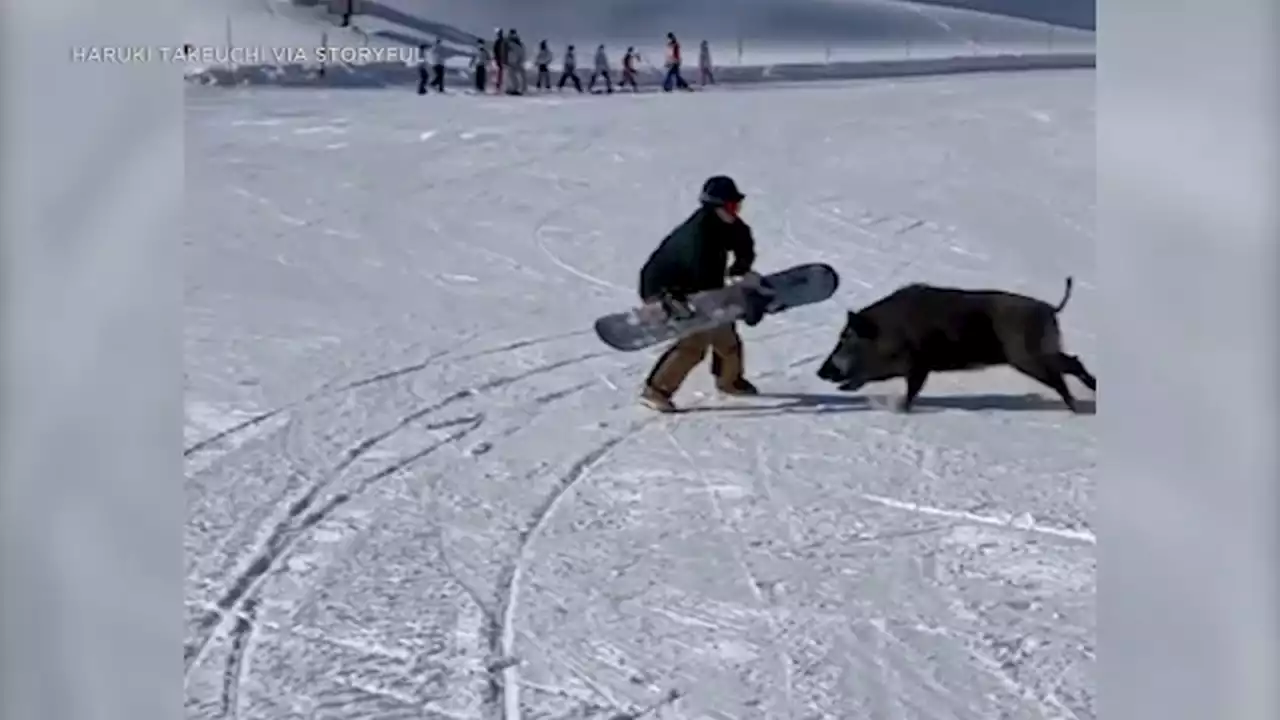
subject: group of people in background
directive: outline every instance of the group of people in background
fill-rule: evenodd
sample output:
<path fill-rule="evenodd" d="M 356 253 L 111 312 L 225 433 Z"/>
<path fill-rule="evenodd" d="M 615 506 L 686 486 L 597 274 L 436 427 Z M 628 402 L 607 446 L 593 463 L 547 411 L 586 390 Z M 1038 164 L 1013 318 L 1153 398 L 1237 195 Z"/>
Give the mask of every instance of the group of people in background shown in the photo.
<path fill-rule="evenodd" d="M 470 64 L 474 90 L 482 94 L 489 88 L 491 67 L 493 74 L 493 92 L 524 96 L 528 91 L 529 54 L 517 30 L 499 28 L 492 43 L 479 39 Z M 573 44 L 567 45 L 560 59 L 559 79 L 553 84 L 551 67 L 555 58 L 546 40 L 541 40 L 531 59 L 535 77 L 535 89 L 541 91 L 562 90 L 569 84 L 579 93 L 585 92 L 578 70 L 577 51 Z M 422 44 L 419 48 L 419 94 L 426 94 L 429 88 L 441 92 L 445 92 L 445 62 L 448 52 L 438 39 L 434 45 Z M 674 32 L 667 34 L 662 88 L 666 93 L 675 90 L 693 90 L 682 74 L 683 54 L 681 45 Z M 605 44 L 599 44 L 595 50 L 591 73 L 585 87 L 586 92 L 593 92 L 598 81 L 603 80 L 606 93 L 613 93 L 615 88 L 613 70 Z M 636 80 L 641 57 L 634 47 L 628 47 L 622 59 L 617 86 L 619 90 L 630 87 L 634 93 L 639 89 Z M 698 60 L 699 85 L 715 84 L 709 44 L 705 39 L 700 44 Z"/>

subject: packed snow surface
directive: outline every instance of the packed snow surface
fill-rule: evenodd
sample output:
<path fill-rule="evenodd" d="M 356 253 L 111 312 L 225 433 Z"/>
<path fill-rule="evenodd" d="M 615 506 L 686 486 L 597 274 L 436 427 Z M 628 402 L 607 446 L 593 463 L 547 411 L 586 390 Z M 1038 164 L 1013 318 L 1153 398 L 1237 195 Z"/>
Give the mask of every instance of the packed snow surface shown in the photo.
<path fill-rule="evenodd" d="M 901 382 L 841 395 L 814 377 L 845 314 L 912 280 L 1023 291 L 1056 302 L 1070 273 L 1076 293 L 1061 318 L 1069 349 L 1094 363 L 1100 302 L 1094 283 L 1093 73 L 1060 72 L 768 87 L 678 95 L 424 98 L 398 91 L 188 91 L 186 283 L 187 717 L 251 720 L 457 718 L 647 717 L 962 720 L 1094 719 L 1096 417 L 1070 415 L 1033 382 L 1006 370 L 932 376 L 915 414 L 890 411 Z M 694 412 L 660 417 L 637 406 L 636 392 L 659 350 L 612 353 L 590 331 L 594 317 L 632 305 L 638 268 L 658 239 L 692 209 L 700 181 L 720 171 L 734 175 L 745 190 L 763 272 L 810 260 L 834 264 L 844 280 L 836 298 L 743 329 L 749 373 L 766 394 L 750 399 L 715 398 L 704 365 L 676 398 Z"/>

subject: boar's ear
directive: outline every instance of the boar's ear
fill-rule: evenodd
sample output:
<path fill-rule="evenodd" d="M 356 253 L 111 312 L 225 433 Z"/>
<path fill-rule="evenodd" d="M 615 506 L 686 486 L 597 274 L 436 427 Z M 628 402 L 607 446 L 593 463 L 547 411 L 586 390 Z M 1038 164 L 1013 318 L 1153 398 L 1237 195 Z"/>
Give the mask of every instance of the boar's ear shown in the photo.
<path fill-rule="evenodd" d="M 847 321 L 847 327 L 851 330 L 853 334 L 862 339 L 872 340 L 878 335 L 878 328 L 873 320 L 860 313 L 848 312 Z"/>

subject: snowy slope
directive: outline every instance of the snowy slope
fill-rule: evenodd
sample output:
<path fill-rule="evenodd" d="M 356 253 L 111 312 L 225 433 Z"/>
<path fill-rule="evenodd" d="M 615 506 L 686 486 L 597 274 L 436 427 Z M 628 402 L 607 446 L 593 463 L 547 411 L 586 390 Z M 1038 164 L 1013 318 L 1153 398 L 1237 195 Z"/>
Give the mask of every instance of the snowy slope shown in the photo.
<path fill-rule="evenodd" d="M 548 39 L 558 59 L 566 43 L 577 43 L 586 58 L 597 43 L 605 43 L 617 62 L 627 44 L 637 47 L 646 63 L 661 65 L 663 36 L 670 29 L 683 38 L 692 57 L 699 39 L 710 40 L 716 65 L 762 65 L 1028 53 L 1093 52 L 1094 33 L 1020 19 L 897 0 L 746 0 L 736 3 L 730 15 L 714 0 L 653 0 L 601 3 L 567 0 L 511 3 L 493 0 L 449 4 L 432 0 L 363 0 L 350 28 L 337 28 L 336 17 L 324 13 L 325 3 L 304 7 L 285 0 L 187 0 L 185 41 L 201 47 L 280 48 L 315 48 L 323 42 L 336 47 L 401 48 L 442 36 L 457 53 L 470 49 L 474 36 L 491 38 L 494 26 L 518 27 L 527 40 Z"/>
<path fill-rule="evenodd" d="M 1068 273 L 1078 290 L 1062 319 L 1069 347 L 1096 364 L 1100 302 L 1094 284 L 1093 73 L 1060 72 L 600 98 L 421 98 L 400 92 L 189 91 L 186 280 L 187 443 L 187 717 L 243 720 L 604 717 L 665 703 L 663 718 L 883 718 L 959 720 L 1093 718 L 1095 542 L 1091 529 L 1098 447 L 1095 417 L 1068 415 L 1031 382 L 1002 370 L 931 378 L 918 413 L 905 417 L 882 408 L 900 384 L 839 396 L 813 376 L 839 329 L 843 312 L 913 280 L 1009 288 L 1056 300 Z M 767 396 L 732 402 L 708 396 L 708 371 L 699 369 L 677 399 L 700 410 L 677 417 L 652 416 L 633 402 L 655 352 L 611 353 L 590 334 L 594 316 L 632 303 L 636 270 L 660 235 L 687 213 L 703 177 L 723 170 L 740 178 L 765 270 L 811 259 L 833 263 L 845 277 L 837 298 L 745 329 L 748 369 Z"/>
<path fill-rule="evenodd" d="M 473 0 L 464 4 L 428 0 L 375 0 L 376 4 L 460 26 L 489 37 L 496 26 L 517 28 L 527 40 L 549 39 L 557 54 L 568 41 L 588 49 L 603 41 L 620 52 L 628 43 L 647 50 L 652 59 L 660 62 L 664 33 L 674 31 L 692 51 L 703 38 L 715 47 L 720 64 L 737 62 L 737 41 L 744 41 L 743 63 L 813 61 L 829 52 L 841 59 L 855 59 L 867 55 L 902 55 L 906 46 L 921 54 L 1015 51 L 1042 52 L 1053 42 L 1059 50 L 1092 48 L 1094 33 L 1021 19 L 898 0 L 736 0 L 730 13 L 716 0 L 613 0 L 605 3 L 582 0 Z"/>

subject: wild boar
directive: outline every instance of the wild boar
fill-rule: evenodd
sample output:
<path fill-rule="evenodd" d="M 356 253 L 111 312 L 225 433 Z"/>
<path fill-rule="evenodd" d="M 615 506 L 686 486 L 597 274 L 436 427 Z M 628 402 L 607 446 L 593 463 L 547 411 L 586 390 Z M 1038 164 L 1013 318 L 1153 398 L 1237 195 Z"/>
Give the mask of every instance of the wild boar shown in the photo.
<path fill-rule="evenodd" d="M 959 289 L 919 284 L 907 285 L 857 312 L 850 312 L 835 347 L 816 374 L 823 380 L 840 384 L 840 390 L 855 391 L 867 383 L 902 377 L 906 382 L 906 392 L 899 404 L 900 411 L 909 411 L 931 372 L 973 370 L 1006 364 L 1054 390 L 1072 412 L 1080 412 L 1063 376 L 1076 376 L 1090 391 L 1096 391 L 1096 381 L 1076 356 L 1064 353 L 1057 317 L 1072 296 L 1073 280 L 1068 276 L 1064 296 L 1057 306 L 1026 296 L 1003 291 Z"/>

